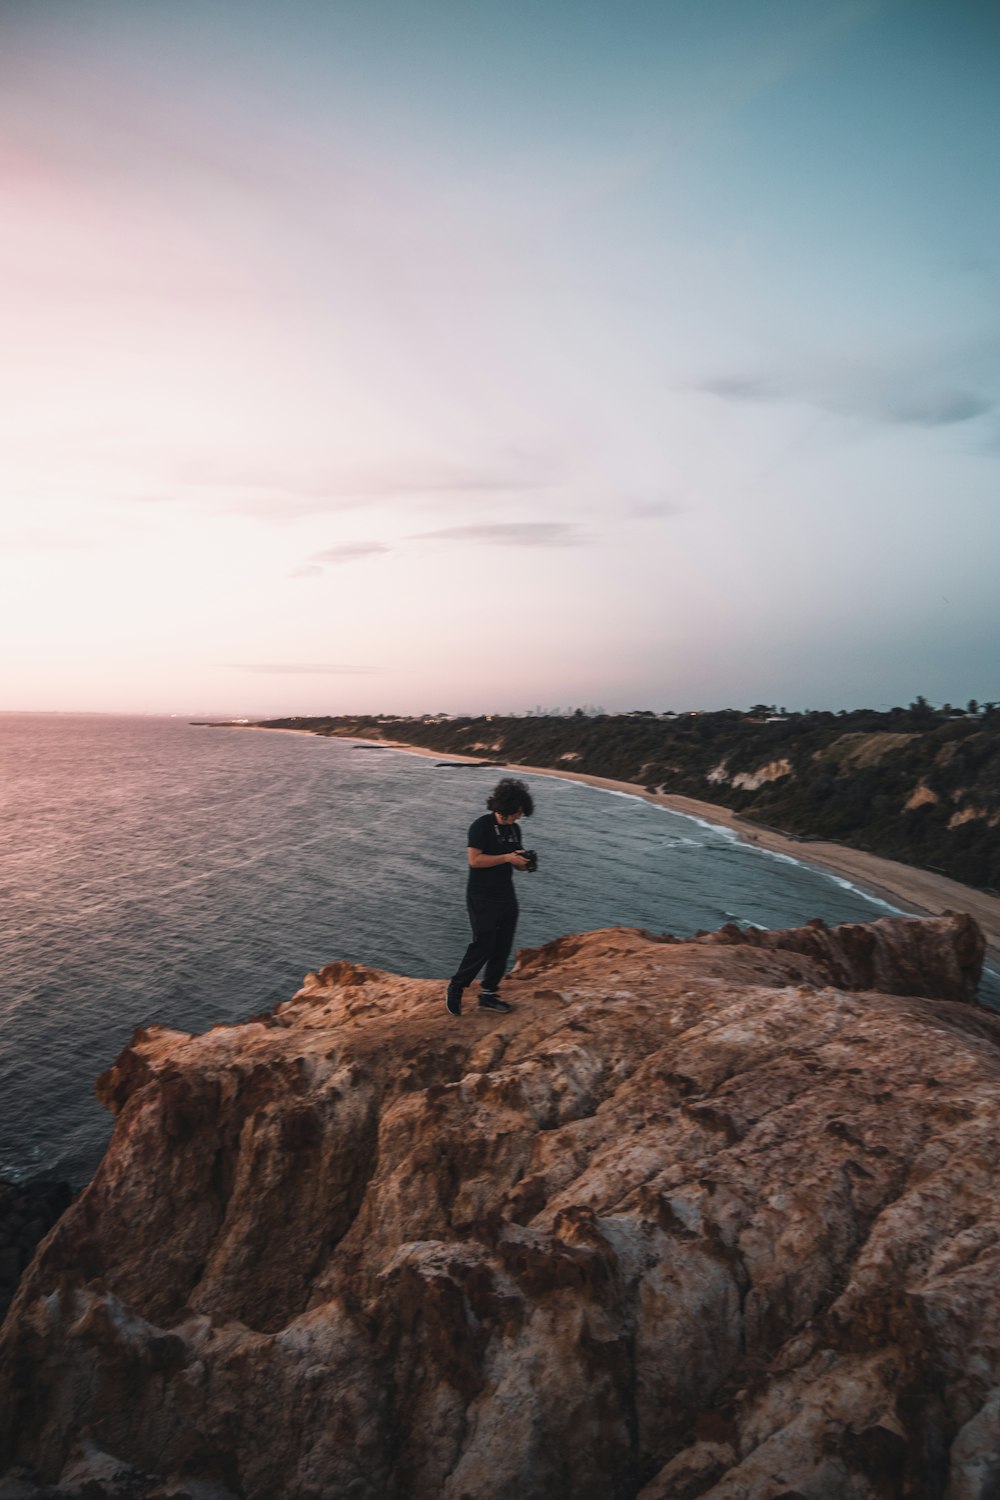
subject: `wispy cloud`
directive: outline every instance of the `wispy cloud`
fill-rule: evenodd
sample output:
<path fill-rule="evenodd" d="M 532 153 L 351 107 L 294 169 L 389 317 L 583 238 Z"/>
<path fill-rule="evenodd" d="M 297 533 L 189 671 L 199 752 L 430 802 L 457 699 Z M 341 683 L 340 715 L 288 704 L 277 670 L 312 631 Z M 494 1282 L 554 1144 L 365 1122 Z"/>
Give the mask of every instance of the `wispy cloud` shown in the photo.
<path fill-rule="evenodd" d="M 337 545 L 313 554 L 299 567 L 293 570 L 290 577 L 313 577 L 322 576 L 328 566 L 335 565 L 339 566 L 374 556 L 385 554 L 392 550 L 388 544 L 376 541 L 364 542 L 360 541 Z"/>
<path fill-rule="evenodd" d="M 405 538 L 405 542 L 443 541 L 489 545 L 540 547 L 578 546 L 586 539 L 580 528 L 573 523 L 555 522 L 511 522 L 457 525 L 413 534 Z M 339 566 L 386 554 L 394 550 L 389 544 L 377 541 L 342 543 L 311 555 L 289 576 L 302 578 L 322 576 L 329 566 Z M 656 507 L 638 507 L 634 514 L 639 517 L 673 512 Z"/>
<path fill-rule="evenodd" d="M 156 501 L 193 504 L 223 514 L 232 514 L 267 520 L 283 520 L 350 509 L 381 501 L 410 501 L 417 506 L 436 503 L 441 496 L 489 497 L 546 490 L 558 481 L 548 466 L 492 457 L 479 465 L 416 459 L 391 465 L 318 466 L 293 472 L 268 463 L 230 465 L 210 460 L 185 462 L 170 475 Z"/>
<path fill-rule="evenodd" d="M 789 394 L 773 381 L 761 377 L 731 375 L 712 378 L 699 383 L 694 388 L 700 392 L 728 400 L 749 402 L 768 401 L 789 399 Z"/>
<path fill-rule="evenodd" d="M 349 675 L 361 675 L 369 673 L 374 669 L 367 666 L 340 664 L 234 663 L 229 665 L 229 669 L 264 675 L 322 675 L 326 676 Z"/>
<path fill-rule="evenodd" d="M 953 389 L 940 389 L 921 394 L 890 396 L 882 406 L 881 414 L 886 421 L 931 427 L 952 425 L 972 420 L 993 410 L 997 402 L 982 394 L 971 390 Z"/>
<path fill-rule="evenodd" d="M 388 544 L 377 541 L 361 541 L 337 545 L 312 555 L 308 562 L 315 565 L 344 564 L 370 556 L 387 553 L 392 550 Z"/>
<path fill-rule="evenodd" d="M 584 533 L 576 524 L 561 522 L 512 522 L 508 523 L 474 524 L 455 526 L 414 534 L 412 540 L 441 540 L 514 546 L 553 547 L 578 545 L 585 541 Z"/>
<path fill-rule="evenodd" d="M 982 392 L 959 385 L 944 384 L 915 375 L 893 375 L 869 371 L 823 379 L 752 375 L 724 375 L 700 382 L 693 389 L 729 401 L 745 403 L 801 402 L 835 414 L 890 424 L 911 425 L 930 428 L 950 426 L 973 420 L 997 408 L 997 399 Z"/>

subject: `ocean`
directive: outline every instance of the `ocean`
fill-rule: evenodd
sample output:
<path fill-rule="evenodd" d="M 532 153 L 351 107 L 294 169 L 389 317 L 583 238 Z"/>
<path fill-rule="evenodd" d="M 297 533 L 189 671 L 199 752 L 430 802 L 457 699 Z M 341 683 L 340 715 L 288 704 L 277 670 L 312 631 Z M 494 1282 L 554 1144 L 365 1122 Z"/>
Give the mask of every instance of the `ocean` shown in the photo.
<path fill-rule="evenodd" d="M 440 766 L 431 758 L 303 734 L 203 727 L 176 718 L 0 714 L 0 1175 L 17 1180 L 43 1175 L 84 1183 L 100 1161 L 112 1124 L 94 1096 L 93 1083 L 140 1026 L 155 1023 L 193 1032 L 246 1018 L 292 996 L 308 971 L 340 957 L 419 977 L 444 977 L 453 970 L 469 938 L 464 905 L 466 831 L 501 771 Z M 829 921 L 869 920 L 896 910 L 842 879 L 738 840 L 725 829 L 573 781 L 531 776 L 537 815 L 524 825 L 525 843 L 539 852 L 539 873 L 517 877 L 521 909 L 518 946 L 532 946 L 567 932 L 622 923 L 684 936 L 731 921 L 768 927 L 796 926 L 817 915 Z"/>

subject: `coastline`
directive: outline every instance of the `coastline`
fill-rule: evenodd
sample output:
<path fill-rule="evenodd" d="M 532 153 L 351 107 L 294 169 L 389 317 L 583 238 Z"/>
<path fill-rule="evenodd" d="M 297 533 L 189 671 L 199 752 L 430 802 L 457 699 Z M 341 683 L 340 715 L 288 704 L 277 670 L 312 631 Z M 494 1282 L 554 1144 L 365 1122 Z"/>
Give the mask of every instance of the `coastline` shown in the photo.
<path fill-rule="evenodd" d="M 968 912 L 983 930 L 987 945 L 986 963 L 1000 969 L 1000 900 L 944 876 L 837 843 L 799 839 L 752 823 L 723 806 L 676 794 L 652 793 L 639 784 L 554 768 L 507 764 L 505 772 L 547 776 L 573 780 L 599 789 L 632 795 L 674 812 L 727 828 L 744 841 L 773 853 L 780 853 L 852 882 L 869 894 L 913 916 L 939 916 L 948 911 Z M 440 752 L 393 740 L 366 741 L 352 736 L 353 742 L 377 744 L 433 758 L 478 763 L 480 757 Z"/>
<path fill-rule="evenodd" d="M 676 794 L 652 793 L 640 784 L 592 775 L 578 771 L 507 763 L 503 769 L 508 772 L 561 778 L 640 798 L 668 810 L 731 830 L 742 840 L 773 853 L 782 854 L 852 882 L 867 893 L 911 916 L 941 916 L 947 911 L 968 912 L 981 927 L 987 942 L 986 962 L 995 970 L 1000 970 L 1000 900 L 939 874 L 840 844 L 820 840 L 800 839 L 757 825 L 721 805 Z M 435 750 L 401 741 L 341 735 L 319 737 L 342 739 L 350 743 L 376 745 L 438 760 L 482 764 L 482 757 Z M 304 728 L 277 732 L 315 735 L 314 730 Z M 260 724 L 240 727 L 263 728 Z"/>

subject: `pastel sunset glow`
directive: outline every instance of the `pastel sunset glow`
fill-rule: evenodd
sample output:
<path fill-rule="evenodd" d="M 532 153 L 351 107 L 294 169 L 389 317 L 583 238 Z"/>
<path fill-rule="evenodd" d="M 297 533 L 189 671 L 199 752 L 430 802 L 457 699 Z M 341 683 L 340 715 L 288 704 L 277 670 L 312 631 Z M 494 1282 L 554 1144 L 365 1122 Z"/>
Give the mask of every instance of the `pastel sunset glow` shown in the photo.
<path fill-rule="evenodd" d="M 234 714 L 520 710 L 537 704 L 681 708 L 776 702 L 796 707 L 1000 697 L 1000 8 L 983 0 L 782 0 L 307 2 L 17 0 L 0 6 L 0 356 L 2 708 Z"/>

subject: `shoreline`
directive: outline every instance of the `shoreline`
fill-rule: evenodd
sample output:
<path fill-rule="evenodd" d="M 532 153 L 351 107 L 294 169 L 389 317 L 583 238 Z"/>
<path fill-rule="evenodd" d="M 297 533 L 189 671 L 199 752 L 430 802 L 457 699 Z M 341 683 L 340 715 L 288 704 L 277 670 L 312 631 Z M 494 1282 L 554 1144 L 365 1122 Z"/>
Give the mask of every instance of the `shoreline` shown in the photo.
<path fill-rule="evenodd" d="M 986 962 L 1000 968 L 1000 900 L 941 875 L 843 845 L 820 840 L 803 840 L 759 826 L 723 806 L 676 794 L 652 793 L 637 783 L 625 782 L 575 771 L 507 763 L 505 772 L 557 777 L 637 797 L 665 809 L 731 830 L 743 841 L 773 853 L 784 854 L 802 863 L 851 881 L 869 894 L 896 907 L 912 908 L 903 915 L 940 916 L 946 911 L 968 911 L 982 929 L 987 943 Z M 397 741 L 364 741 L 351 736 L 355 743 L 372 743 L 434 758 L 478 764 L 480 757 L 443 753 Z"/>
<path fill-rule="evenodd" d="M 733 831 L 741 840 L 772 853 L 782 854 L 853 883 L 867 894 L 902 910 L 904 915 L 939 916 L 948 911 L 968 912 L 982 929 L 987 943 L 986 963 L 1000 970 L 1000 900 L 942 875 L 844 845 L 821 840 L 801 839 L 754 824 L 724 806 L 676 794 L 652 793 L 638 783 L 626 782 L 577 771 L 506 763 L 502 769 L 512 774 L 549 776 L 638 797 L 664 809 Z M 342 735 L 316 736 L 379 746 L 435 759 L 482 765 L 482 757 L 442 752 L 400 741 Z M 316 731 L 304 728 L 277 732 L 316 735 Z"/>

